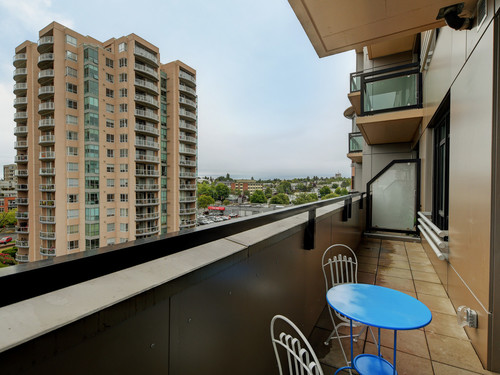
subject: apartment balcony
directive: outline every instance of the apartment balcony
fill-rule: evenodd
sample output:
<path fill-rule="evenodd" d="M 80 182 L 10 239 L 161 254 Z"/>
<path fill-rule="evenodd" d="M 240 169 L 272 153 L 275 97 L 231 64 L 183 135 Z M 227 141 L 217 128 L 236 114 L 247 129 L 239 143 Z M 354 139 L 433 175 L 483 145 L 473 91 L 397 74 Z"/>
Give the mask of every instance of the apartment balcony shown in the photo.
<path fill-rule="evenodd" d="M 196 184 L 180 184 L 179 186 L 179 190 L 189 191 L 193 191 L 196 190 Z"/>
<path fill-rule="evenodd" d="M 24 234 L 28 234 L 29 232 L 29 227 L 25 226 L 16 226 L 15 231 L 15 233 Z"/>
<path fill-rule="evenodd" d="M 42 192 L 55 192 L 55 184 L 40 184 L 39 186 L 39 190 Z"/>
<path fill-rule="evenodd" d="M 49 67 L 52 67 L 52 65 L 54 61 L 54 54 L 52 53 L 44 53 L 38 56 L 38 66 L 41 70 L 42 69 Z"/>
<path fill-rule="evenodd" d="M 179 227 L 182 229 L 192 228 L 196 226 L 196 220 L 181 220 Z"/>
<path fill-rule="evenodd" d="M 180 83 L 179 85 L 179 89 L 181 92 L 190 94 L 194 96 L 196 96 L 196 91 L 192 88 L 184 84 Z"/>
<path fill-rule="evenodd" d="M 180 147 L 179 149 L 179 153 L 182 154 L 188 155 L 192 155 L 196 156 L 197 154 L 197 150 L 194 148 L 184 147 Z"/>
<path fill-rule="evenodd" d="M 154 141 L 140 139 L 136 138 L 135 141 L 135 146 L 140 148 L 144 148 L 156 150 L 159 150 L 159 143 Z"/>
<path fill-rule="evenodd" d="M 14 103 L 13 103 L 15 108 L 23 108 L 27 106 L 28 102 L 28 98 L 26 97 L 18 97 L 14 99 Z"/>
<path fill-rule="evenodd" d="M 55 216 L 40 216 L 39 219 L 40 223 L 45 224 L 55 224 Z"/>
<path fill-rule="evenodd" d="M 156 164 L 160 162 L 159 157 L 157 156 L 152 155 L 148 155 L 136 154 L 135 156 L 135 160 L 136 162 L 145 163 L 154 163 Z"/>
<path fill-rule="evenodd" d="M 16 240 L 16 246 L 19 248 L 28 248 L 29 246 L 29 241 L 23 240 Z"/>
<path fill-rule="evenodd" d="M 147 75 L 151 78 L 155 79 L 157 82 L 159 79 L 158 71 L 155 69 L 153 69 L 148 66 L 141 64 L 135 63 L 134 68 L 135 70 Z"/>
<path fill-rule="evenodd" d="M 158 95 L 158 85 L 152 82 L 136 78 L 134 82 L 135 82 L 135 86 L 139 87 L 151 93 Z"/>
<path fill-rule="evenodd" d="M 186 106 L 190 107 L 192 110 L 196 110 L 197 106 L 197 103 L 194 101 L 183 97 L 179 97 L 179 103 Z"/>
<path fill-rule="evenodd" d="M 179 129 L 184 130 L 188 130 L 193 132 L 197 132 L 197 128 L 196 125 L 190 123 L 185 121 L 186 120 L 180 120 L 179 123 Z"/>
<path fill-rule="evenodd" d="M 25 67 L 27 62 L 27 54 L 25 53 L 19 53 L 13 56 L 13 63 L 16 68 L 23 67 Z"/>
<path fill-rule="evenodd" d="M 38 97 L 39 99 L 44 100 L 54 96 L 55 91 L 55 87 L 52 85 L 46 85 L 48 86 L 43 86 L 39 88 L 38 93 Z"/>
<path fill-rule="evenodd" d="M 179 135 L 179 139 L 180 141 L 185 143 L 196 144 L 197 142 L 197 138 L 190 136 L 183 135 Z"/>
<path fill-rule="evenodd" d="M 347 157 L 356 163 L 362 163 L 363 151 L 363 138 L 362 133 L 358 132 L 354 132 L 356 133 L 349 133 L 349 151 L 347 155 Z"/>
<path fill-rule="evenodd" d="M 135 216 L 136 221 L 142 221 L 159 219 L 160 215 L 160 213 L 158 212 L 154 212 L 152 213 L 137 213 Z"/>
<path fill-rule="evenodd" d="M 18 83 L 14 84 L 13 88 L 13 92 L 15 95 L 19 95 L 26 94 L 27 90 L 28 84 L 23 82 L 24 83 Z"/>
<path fill-rule="evenodd" d="M 16 219 L 21 220 L 28 220 L 29 218 L 29 212 L 18 212 L 20 211 L 16 212 L 16 216 L 15 214 Z"/>
<path fill-rule="evenodd" d="M 53 80 L 55 75 L 55 71 L 52 69 L 44 69 L 46 70 L 41 70 L 38 75 L 38 82 L 42 85 L 49 82 Z"/>
<path fill-rule="evenodd" d="M 28 148 L 28 144 L 27 141 L 18 141 L 14 142 L 14 148 L 17 149 L 26 149 Z"/>
<path fill-rule="evenodd" d="M 197 163 L 196 161 L 184 160 L 180 160 L 179 163 L 180 166 L 195 167 L 196 167 Z"/>
<path fill-rule="evenodd" d="M 39 170 L 39 174 L 42 176 L 55 176 L 55 168 L 51 167 L 47 167 L 49 168 L 40 168 Z"/>
<path fill-rule="evenodd" d="M 351 92 L 348 97 L 358 116 L 356 123 L 368 145 L 391 143 L 412 142 L 423 116 L 422 101 L 421 75 L 418 62 L 381 69 L 351 73 Z"/>
<path fill-rule="evenodd" d="M 40 119 L 38 123 L 38 129 L 44 131 L 53 129 L 55 125 L 55 121 L 53 118 L 49 118 L 47 119 Z"/>
<path fill-rule="evenodd" d="M 159 129 L 155 127 L 152 125 L 147 125 L 136 123 L 135 126 L 135 130 L 136 132 L 144 134 L 149 135 L 159 136 Z"/>
<path fill-rule="evenodd" d="M 53 36 L 42 36 L 38 41 L 38 45 L 37 49 L 39 53 L 44 53 L 53 49 L 53 46 L 54 40 Z"/>
<path fill-rule="evenodd" d="M 141 228 L 137 228 L 136 231 L 136 235 L 137 237 L 141 236 L 148 236 L 153 235 L 159 233 L 159 227 L 157 226 L 152 226 L 154 227 Z"/>
<path fill-rule="evenodd" d="M 197 201 L 195 200 L 197 200 L 195 196 L 191 197 L 180 197 L 179 200 L 180 203 L 192 203 Z"/>
<path fill-rule="evenodd" d="M 13 77 L 16 82 L 25 82 L 27 78 L 27 68 L 16 68 L 13 73 Z"/>
<path fill-rule="evenodd" d="M 28 177 L 29 174 L 27 169 L 18 169 L 16 170 L 15 171 L 14 176 L 24 178 Z"/>
<path fill-rule="evenodd" d="M 135 47 L 134 45 L 134 53 L 136 57 L 137 58 L 153 65 L 158 66 L 158 59 L 156 55 L 136 45 Z"/>
<path fill-rule="evenodd" d="M 179 115 L 187 118 L 192 120 L 196 120 L 197 118 L 196 113 L 188 111 L 182 108 L 180 108 L 179 113 Z"/>
<path fill-rule="evenodd" d="M 17 206 L 21 206 L 22 204 L 22 206 L 27 205 L 29 204 L 28 199 L 29 198 L 18 198 L 20 197 L 16 198 L 16 204 Z"/>
<path fill-rule="evenodd" d="M 181 172 L 183 171 L 179 172 L 179 177 L 182 178 L 195 178 L 197 177 L 196 173 L 190 172 Z"/>
<path fill-rule="evenodd" d="M 26 184 L 17 184 L 16 186 L 16 190 L 19 191 L 28 191 L 29 189 L 28 190 L 28 185 Z"/>
<path fill-rule="evenodd" d="M 14 115 L 14 121 L 19 122 L 26 122 L 26 121 L 28 117 L 28 113 L 24 111 L 20 112 L 15 112 Z"/>
<path fill-rule="evenodd" d="M 39 136 L 39 144 L 42 145 L 51 145 L 55 143 L 55 135 L 49 134 L 50 135 L 45 135 Z"/>
<path fill-rule="evenodd" d="M 196 81 L 195 77 L 190 74 L 186 73 L 182 71 L 179 72 L 179 77 L 181 80 L 182 81 L 188 82 L 188 84 L 196 85 Z"/>
<path fill-rule="evenodd" d="M 157 184 L 136 184 L 135 189 L 137 191 L 158 191 L 159 189 L 159 185 Z"/>
<path fill-rule="evenodd" d="M 19 252 L 17 252 L 15 258 L 18 263 L 24 263 L 29 262 L 29 255 L 27 254 L 19 254 Z M 29 248 L 29 246 L 24 246 L 25 248 Z M 17 245 L 17 241 L 16 244 L 19 248 L 21 246 Z"/>
<path fill-rule="evenodd" d="M 43 151 L 39 153 L 39 159 L 42 160 L 55 160 L 55 151 Z"/>
<path fill-rule="evenodd" d="M 44 256 L 56 256 L 56 252 L 54 247 L 50 247 L 50 248 L 41 246 L 40 249 L 40 254 Z"/>
<path fill-rule="evenodd" d="M 55 208 L 56 204 L 54 203 L 57 201 L 53 200 L 40 200 L 39 202 L 39 206 L 43 208 Z"/>
<path fill-rule="evenodd" d="M 196 214 L 197 209 L 195 208 L 183 208 L 185 209 L 180 209 L 179 212 L 180 215 L 191 215 Z"/>
<path fill-rule="evenodd" d="M 138 206 L 145 206 L 158 205 L 159 203 L 159 199 L 157 198 L 138 198 L 137 200 L 136 198 L 135 205 Z"/>
<path fill-rule="evenodd" d="M 158 100 L 151 96 L 147 95 L 145 95 L 135 94 L 135 101 L 145 105 L 148 106 L 158 109 L 159 108 L 159 104 Z"/>
<path fill-rule="evenodd" d="M 28 155 L 16 155 L 14 161 L 19 164 L 23 163 L 24 164 L 28 162 Z"/>
<path fill-rule="evenodd" d="M 148 120 L 152 120 L 158 122 L 159 120 L 159 118 L 157 114 L 152 111 L 145 110 L 135 109 L 135 116 L 138 117 Z"/>
<path fill-rule="evenodd" d="M 159 177 L 160 173 L 160 171 L 158 170 L 150 170 L 140 169 L 136 169 L 135 172 L 135 176 L 144 177 L 142 176 L 149 177 Z"/>
<path fill-rule="evenodd" d="M 55 232 L 53 231 L 41 231 L 40 234 L 40 239 L 45 240 L 55 240 L 56 238 Z"/>
<path fill-rule="evenodd" d="M 42 102 L 44 103 L 40 103 L 38 107 L 38 113 L 41 115 L 45 115 L 55 110 L 55 103 L 53 102 Z"/>

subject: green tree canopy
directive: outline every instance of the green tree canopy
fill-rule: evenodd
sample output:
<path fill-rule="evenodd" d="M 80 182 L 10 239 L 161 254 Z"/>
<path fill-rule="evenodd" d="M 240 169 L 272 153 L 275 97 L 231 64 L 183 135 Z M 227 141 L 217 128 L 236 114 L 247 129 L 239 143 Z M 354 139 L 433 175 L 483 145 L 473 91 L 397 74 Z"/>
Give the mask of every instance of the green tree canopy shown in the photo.
<path fill-rule="evenodd" d="M 269 187 L 267 187 L 264 192 L 265 195 L 268 199 L 272 197 L 272 189 Z"/>
<path fill-rule="evenodd" d="M 321 200 L 324 200 L 334 198 L 339 196 L 339 195 L 335 193 L 331 193 L 323 196 L 322 194 Z"/>
<path fill-rule="evenodd" d="M 341 187 L 345 187 L 343 188 L 350 186 L 351 182 L 350 183 L 350 179 L 347 179 L 343 181 L 342 180 Z"/>
<path fill-rule="evenodd" d="M 296 190 L 302 192 L 306 192 L 307 190 L 307 186 L 302 183 L 299 183 L 298 185 L 297 183 Z"/>
<path fill-rule="evenodd" d="M 215 188 L 217 199 L 221 201 L 225 200 L 228 197 L 230 193 L 230 188 L 224 184 L 222 183 L 218 183 Z"/>
<path fill-rule="evenodd" d="M 296 199 L 291 202 L 295 205 L 303 204 L 316 201 L 318 200 L 318 198 L 316 194 L 312 193 L 306 194 L 308 193 L 300 193 L 296 198 Z"/>
<path fill-rule="evenodd" d="M 267 203 L 267 199 L 265 196 L 264 192 L 261 190 L 256 190 L 250 197 L 250 202 L 253 203 Z"/>
<path fill-rule="evenodd" d="M 332 188 L 335 189 L 339 187 L 339 184 L 337 183 L 332 183 Z"/>
<path fill-rule="evenodd" d="M 206 195 L 200 195 L 197 202 L 198 204 L 198 208 L 206 208 L 210 205 L 215 203 L 214 199 L 210 196 Z"/>
<path fill-rule="evenodd" d="M 340 196 L 347 195 L 348 193 L 347 189 L 345 188 L 338 187 L 335 189 L 335 193 L 339 195 Z"/>
<path fill-rule="evenodd" d="M 289 198 L 286 194 L 282 193 L 280 193 L 272 197 L 271 198 L 269 203 L 271 204 L 275 204 L 286 205 L 290 204 L 290 202 Z"/>
<path fill-rule="evenodd" d="M 215 199 L 217 196 L 216 192 L 213 186 L 207 182 L 202 182 L 204 183 L 198 184 L 197 191 L 198 196 L 205 195 L 210 196 Z"/>
<path fill-rule="evenodd" d="M 291 183 L 288 181 L 282 181 L 279 185 L 277 189 L 279 194 L 280 193 L 291 194 L 292 192 Z"/>
<path fill-rule="evenodd" d="M 243 193 L 244 196 L 249 197 L 250 197 L 250 191 L 248 190 L 244 190 Z"/>
<path fill-rule="evenodd" d="M 332 193 L 331 189 L 327 186 L 323 186 L 319 191 L 319 194 L 322 196 L 324 196 Z"/>

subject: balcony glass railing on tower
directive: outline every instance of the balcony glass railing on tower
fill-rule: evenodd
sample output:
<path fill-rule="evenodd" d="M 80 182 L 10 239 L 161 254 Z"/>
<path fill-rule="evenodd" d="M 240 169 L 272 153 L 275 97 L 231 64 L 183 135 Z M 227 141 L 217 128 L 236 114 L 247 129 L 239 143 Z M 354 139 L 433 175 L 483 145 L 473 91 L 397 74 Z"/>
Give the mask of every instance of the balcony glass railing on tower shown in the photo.
<path fill-rule="evenodd" d="M 349 133 L 349 153 L 353 153 L 362 152 L 363 150 L 363 137 L 361 132 L 356 132 L 352 133 Z"/>
<path fill-rule="evenodd" d="M 422 93 L 421 76 L 418 63 L 411 63 L 394 67 L 375 70 L 351 73 L 350 82 L 351 92 L 361 91 L 361 116 L 407 109 L 422 107 Z"/>

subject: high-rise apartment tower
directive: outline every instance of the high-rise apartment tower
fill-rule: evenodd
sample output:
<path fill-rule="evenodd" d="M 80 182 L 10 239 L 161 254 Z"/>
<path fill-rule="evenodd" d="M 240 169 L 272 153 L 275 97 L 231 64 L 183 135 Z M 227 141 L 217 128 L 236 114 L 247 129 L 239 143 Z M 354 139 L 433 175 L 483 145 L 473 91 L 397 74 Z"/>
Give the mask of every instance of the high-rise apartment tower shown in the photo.
<path fill-rule="evenodd" d="M 99 247 L 194 227 L 196 220 L 195 202 L 197 167 L 197 103 L 195 70 L 179 61 L 161 65 L 159 48 L 134 34 L 101 42 L 53 22 L 39 32 L 38 43 L 27 41 L 16 47 L 14 59 L 15 121 L 18 205 L 18 261 L 31 261 Z"/>

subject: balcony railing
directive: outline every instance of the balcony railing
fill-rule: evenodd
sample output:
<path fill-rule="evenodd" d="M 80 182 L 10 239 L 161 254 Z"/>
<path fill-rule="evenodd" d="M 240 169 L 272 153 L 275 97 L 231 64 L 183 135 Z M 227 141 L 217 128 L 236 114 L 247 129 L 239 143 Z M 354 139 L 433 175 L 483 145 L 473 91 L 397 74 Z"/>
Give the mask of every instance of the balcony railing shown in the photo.
<path fill-rule="evenodd" d="M 361 91 L 361 116 L 379 113 L 402 110 L 422 107 L 422 81 L 418 63 L 411 63 L 409 64 L 369 71 L 351 73 L 351 92 L 357 91 Z"/>
<path fill-rule="evenodd" d="M 135 85 L 136 85 L 143 88 L 148 89 L 152 91 L 157 94 L 158 94 L 158 86 L 152 82 L 150 82 L 145 80 L 137 79 L 136 77 L 135 81 Z"/>
<path fill-rule="evenodd" d="M 154 141 L 145 140 L 136 138 L 135 141 L 135 146 L 140 147 L 146 148 L 159 149 L 159 143 Z"/>
<path fill-rule="evenodd" d="M 197 130 L 197 127 L 194 125 L 187 122 L 183 120 L 182 120 L 180 121 L 179 122 L 179 128 L 181 129 L 185 129 L 190 130 L 194 132 L 198 131 Z"/>
<path fill-rule="evenodd" d="M 159 227 L 157 226 L 153 226 L 155 227 L 141 228 L 137 228 L 136 231 L 136 235 L 139 236 L 143 236 L 155 234 L 159 232 Z"/>
<path fill-rule="evenodd" d="M 183 171 L 179 172 L 179 177 L 182 178 L 195 178 L 197 177 L 196 173 L 190 172 L 181 172 Z"/>
<path fill-rule="evenodd" d="M 19 169 L 15 171 L 14 175 L 17 177 L 28 177 L 29 174 L 27 169 Z"/>
<path fill-rule="evenodd" d="M 14 162 L 15 161 L 17 163 L 27 163 L 28 161 L 28 155 L 17 155 L 16 154 Z"/>
<path fill-rule="evenodd" d="M 136 216 L 136 220 L 140 221 L 145 220 L 149 220 L 158 219 L 160 215 L 159 212 L 155 212 L 151 213 L 137 213 Z"/>
<path fill-rule="evenodd" d="M 193 143 L 197 143 L 197 139 L 195 137 L 183 135 L 179 135 L 179 140 L 186 142 Z"/>
<path fill-rule="evenodd" d="M 50 248 L 44 247 L 40 247 L 40 254 L 46 256 L 56 256 L 56 253 L 55 248 L 51 247 Z"/>
<path fill-rule="evenodd" d="M 43 86 L 39 88 L 38 93 L 39 98 L 46 96 L 50 96 L 54 94 L 55 92 L 55 87 L 51 85 L 47 85 L 49 86 Z"/>
<path fill-rule="evenodd" d="M 158 177 L 160 174 L 159 170 L 150 170 L 140 169 L 136 169 L 135 174 L 137 176 L 147 176 Z"/>
<path fill-rule="evenodd" d="M 157 198 L 142 198 L 144 199 L 139 198 L 137 199 L 135 204 L 138 206 L 142 206 L 155 205 L 159 204 L 159 199 Z"/>
<path fill-rule="evenodd" d="M 28 199 L 29 198 L 18 198 L 20 197 L 16 198 L 16 205 L 27 205 L 29 204 Z"/>
<path fill-rule="evenodd" d="M 196 96 L 196 91 L 192 88 L 184 84 L 180 83 L 179 87 L 180 91 L 183 91 L 193 95 Z"/>
<path fill-rule="evenodd" d="M 21 66 L 26 63 L 27 59 L 27 54 L 25 53 L 20 53 L 15 55 L 14 54 L 13 60 L 14 66 L 19 67 L 17 66 Z"/>
<path fill-rule="evenodd" d="M 159 105 L 158 100 L 151 96 L 147 95 L 145 95 L 135 94 L 135 100 L 144 103 L 149 104 L 157 108 L 159 107 Z"/>
<path fill-rule="evenodd" d="M 180 215 L 191 215 L 196 213 L 196 208 L 189 208 L 187 209 L 180 209 L 179 212 Z"/>
<path fill-rule="evenodd" d="M 14 119 L 15 121 L 24 120 L 28 118 L 28 113 L 24 111 L 20 112 L 18 112 L 14 113 Z"/>
<path fill-rule="evenodd" d="M 179 187 L 180 190 L 196 190 L 196 184 L 180 184 Z"/>
<path fill-rule="evenodd" d="M 54 192 L 55 190 L 55 184 L 40 184 L 39 186 L 39 190 L 43 192 Z"/>
<path fill-rule="evenodd" d="M 28 98 L 26 97 L 19 97 L 14 99 L 14 107 L 18 107 L 27 105 L 28 101 Z"/>
<path fill-rule="evenodd" d="M 135 111 L 135 115 L 139 117 L 143 117 L 151 120 L 158 121 L 159 118 L 157 114 L 151 111 L 136 109 Z"/>
<path fill-rule="evenodd" d="M 144 73 L 148 74 L 158 80 L 158 73 L 156 70 L 149 67 L 148 66 L 136 63 L 135 63 L 134 67 L 135 69 Z"/>
<path fill-rule="evenodd" d="M 189 203 L 196 202 L 196 197 L 180 197 L 179 200 L 180 203 Z"/>
<path fill-rule="evenodd" d="M 195 113 L 185 110 L 186 109 L 181 108 L 179 112 L 180 115 L 183 116 L 187 117 L 191 119 L 196 120 L 197 117 Z"/>
<path fill-rule="evenodd" d="M 39 136 L 39 144 L 50 144 L 55 143 L 55 137 L 56 136 L 48 134 L 50 135 L 45 135 Z"/>
<path fill-rule="evenodd" d="M 41 216 L 39 217 L 40 223 L 47 224 L 54 224 L 55 222 L 55 216 Z"/>
<path fill-rule="evenodd" d="M 196 84 L 196 80 L 195 77 L 189 74 L 182 71 L 179 72 L 179 77 L 190 82 L 194 84 Z"/>
<path fill-rule="evenodd" d="M 352 133 L 349 133 L 349 153 L 353 153 L 362 152 L 363 150 L 363 141 L 364 143 L 363 137 L 361 132 L 356 132 Z"/>
<path fill-rule="evenodd" d="M 179 153 L 184 154 L 192 155 L 196 155 L 197 153 L 196 149 L 187 147 L 180 147 L 179 149 Z"/>
<path fill-rule="evenodd" d="M 151 125 L 147 125 L 136 123 L 135 125 L 135 129 L 138 133 L 139 132 L 150 134 L 153 134 L 157 136 L 159 135 L 159 130 L 155 127 Z"/>
<path fill-rule="evenodd" d="M 22 254 L 16 253 L 16 260 L 17 262 L 22 263 L 29 262 L 29 255 L 27 254 Z M 18 247 L 25 247 L 25 248 L 29 247 L 28 245 L 24 246 L 19 246 L 18 244 Z"/>
<path fill-rule="evenodd" d="M 180 166 L 186 166 L 195 167 L 197 165 L 196 161 L 184 160 L 180 160 L 179 163 Z"/>
<path fill-rule="evenodd" d="M 138 46 L 135 46 L 134 50 L 134 54 L 145 58 L 152 62 L 156 65 L 158 65 L 158 59 L 155 54 L 152 53 Z"/>
<path fill-rule="evenodd" d="M 14 94 L 18 95 L 26 91 L 28 86 L 27 83 L 21 82 L 23 83 L 18 83 L 14 84 L 13 88 Z"/>
<path fill-rule="evenodd" d="M 51 160 L 55 159 L 55 151 L 43 151 L 39 153 L 39 159 L 42 160 Z"/>
<path fill-rule="evenodd" d="M 55 232 L 53 231 L 41 231 L 40 234 L 40 239 L 45 240 L 55 240 L 56 238 Z"/>
<path fill-rule="evenodd" d="M 148 155 L 136 154 L 135 159 L 138 162 L 146 162 L 155 163 L 159 163 L 159 157 L 157 156 L 152 155 Z"/>
<path fill-rule="evenodd" d="M 27 74 L 27 68 L 16 68 L 13 73 L 13 77 L 16 81 L 18 80 L 25 79 L 25 77 Z"/>
<path fill-rule="evenodd" d="M 15 216 L 17 220 L 18 219 L 25 220 L 29 219 L 29 212 L 21 212 L 17 211 Z"/>
<path fill-rule="evenodd" d="M 180 97 L 179 98 L 179 103 L 187 105 L 193 108 L 195 108 L 197 107 L 197 103 L 194 101 L 186 98 Z"/>
<path fill-rule="evenodd" d="M 41 200 L 39 201 L 39 205 L 40 207 L 49 208 L 54 208 L 56 205 L 56 201 L 54 200 Z"/>
<path fill-rule="evenodd" d="M 29 241 L 21 240 L 17 240 L 16 242 L 16 246 L 20 248 L 25 248 L 29 247 Z"/>
<path fill-rule="evenodd" d="M 38 123 L 38 129 L 42 130 L 43 129 L 50 129 L 54 127 L 55 125 L 55 120 L 52 118 L 48 118 L 50 119 L 40 119 Z"/>
<path fill-rule="evenodd" d="M 136 186 L 135 190 L 138 191 L 155 191 L 159 190 L 159 185 L 157 184 L 136 184 Z"/>
<path fill-rule="evenodd" d="M 15 230 L 16 233 L 25 233 L 25 234 L 29 233 L 29 227 L 25 227 L 17 226 Z"/>
<path fill-rule="evenodd" d="M 26 184 L 17 184 L 16 186 L 16 190 L 19 191 L 28 191 L 28 185 Z"/>
<path fill-rule="evenodd" d="M 24 149 L 28 147 L 28 145 L 27 141 L 16 141 L 14 144 L 14 148 L 17 149 Z"/>

